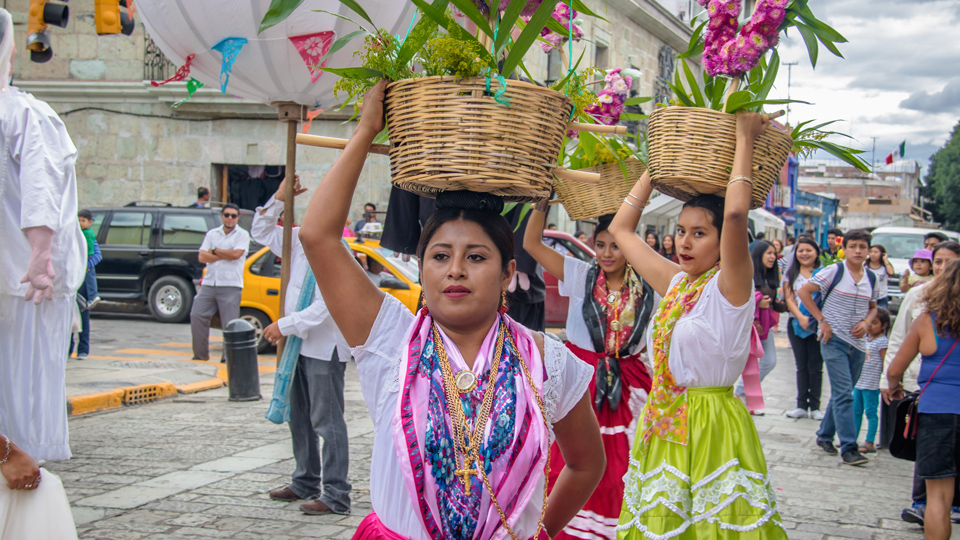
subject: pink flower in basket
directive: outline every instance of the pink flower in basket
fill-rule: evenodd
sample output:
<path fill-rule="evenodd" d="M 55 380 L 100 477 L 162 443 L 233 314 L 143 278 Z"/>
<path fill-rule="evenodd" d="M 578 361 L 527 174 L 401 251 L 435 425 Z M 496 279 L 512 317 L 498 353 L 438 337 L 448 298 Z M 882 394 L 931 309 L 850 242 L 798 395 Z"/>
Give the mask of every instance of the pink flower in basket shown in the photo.
<path fill-rule="evenodd" d="M 739 76 L 753 68 L 764 53 L 779 43 L 779 31 L 785 17 L 788 0 L 758 0 L 756 10 L 748 23 L 738 30 L 737 16 L 741 7 L 740 0 L 698 0 L 699 4 L 706 7 L 710 18 L 705 36 L 703 59 L 704 68 L 712 77 L 721 74 Z"/>
<path fill-rule="evenodd" d="M 572 32 L 574 41 L 576 42 L 581 40 L 583 36 L 582 30 L 574 21 L 579 12 L 570 9 L 566 4 L 558 4 L 555 9 L 552 15 L 562 26 Z M 544 52 L 549 52 L 554 49 L 559 49 L 562 44 L 569 38 L 569 33 L 561 35 L 554 32 L 545 26 L 540 33 L 541 36 L 547 43 L 541 42 L 540 46 Z"/>

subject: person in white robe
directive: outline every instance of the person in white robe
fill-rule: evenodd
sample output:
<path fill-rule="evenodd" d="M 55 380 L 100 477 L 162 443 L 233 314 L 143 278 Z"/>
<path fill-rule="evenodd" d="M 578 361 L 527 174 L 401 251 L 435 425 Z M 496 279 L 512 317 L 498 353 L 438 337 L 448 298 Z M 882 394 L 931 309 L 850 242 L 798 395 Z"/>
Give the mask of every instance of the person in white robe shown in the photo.
<path fill-rule="evenodd" d="M 76 175 L 74 169 L 77 151 L 62 121 L 49 105 L 9 85 L 15 48 L 11 15 L 0 9 L 0 180 L 0 304 L 0 431 L 35 460 L 64 460 L 70 457 L 65 390 L 65 372 L 70 331 L 76 307 L 75 294 L 85 276 L 85 242 L 76 217 L 78 210 Z"/>

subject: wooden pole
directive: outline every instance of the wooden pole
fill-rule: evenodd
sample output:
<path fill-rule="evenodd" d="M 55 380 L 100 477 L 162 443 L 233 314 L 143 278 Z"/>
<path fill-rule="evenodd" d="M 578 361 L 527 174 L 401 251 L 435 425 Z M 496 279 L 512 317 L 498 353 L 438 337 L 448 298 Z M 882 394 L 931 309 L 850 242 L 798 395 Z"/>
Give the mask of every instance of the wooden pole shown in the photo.
<path fill-rule="evenodd" d="M 285 296 L 289 283 L 292 258 L 292 231 L 294 212 L 294 189 L 296 169 L 296 141 L 301 109 L 300 105 L 293 103 L 285 102 L 277 104 L 279 112 L 279 119 L 287 124 L 285 178 L 284 211 L 283 222 L 280 303 L 279 317 L 286 316 Z M 285 344 L 285 338 L 281 338 L 277 344 L 277 363 L 279 364 Z"/>

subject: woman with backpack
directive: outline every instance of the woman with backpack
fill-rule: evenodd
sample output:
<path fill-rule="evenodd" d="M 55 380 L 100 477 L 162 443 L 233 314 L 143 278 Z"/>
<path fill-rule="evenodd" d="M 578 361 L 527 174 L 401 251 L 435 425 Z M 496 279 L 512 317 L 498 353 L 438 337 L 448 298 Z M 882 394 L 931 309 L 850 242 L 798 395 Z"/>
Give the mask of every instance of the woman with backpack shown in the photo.
<path fill-rule="evenodd" d="M 885 402 L 904 398 L 903 374 L 918 352 L 922 355 L 918 384 L 921 388 L 921 395 L 917 398 L 916 471 L 919 477 L 925 481 L 927 500 L 924 518 L 924 532 L 927 539 L 943 540 L 951 537 L 951 510 L 956 479 L 960 465 L 960 402 L 956 391 L 960 383 L 960 350 L 955 350 L 960 332 L 960 263 L 955 260 L 948 263 L 943 274 L 924 288 L 925 314 L 914 321 L 907 336 L 887 372 L 889 390 L 884 393 Z"/>
<path fill-rule="evenodd" d="M 796 362 L 797 407 L 787 412 L 785 416 L 796 419 L 809 417 L 820 421 L 824 415 L 820 410 L 820 401 L 822 382 L 823 361 L 816 333 L 808 330 L 810 319 L 809 315 L 802 312 L 800 308 L 801 304 L 797 291 L 820 269 L 820 248 L 814 239 L 808 236 L 800 236 L 797 240 L 792 261 L 785 274 L 783 282 L 784 296 L 789 314 L 787 333 Z"/>

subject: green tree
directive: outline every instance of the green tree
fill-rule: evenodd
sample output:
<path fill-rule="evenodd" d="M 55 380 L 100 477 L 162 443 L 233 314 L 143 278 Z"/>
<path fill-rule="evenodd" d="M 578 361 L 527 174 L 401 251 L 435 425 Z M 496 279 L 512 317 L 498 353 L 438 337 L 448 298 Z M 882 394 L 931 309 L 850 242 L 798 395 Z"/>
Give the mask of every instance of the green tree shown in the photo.
<path fill-rule="evenodd" d="M 960 122 L 957 123 L 945 145 L 931 156 L 930 164 L 925 181 L 927 186 L 922 189 L 922 195 L 934 201 L 932 210 L 935 220 L 943 224 L 945 228 L 956 229 L 960 222 Z"/>

